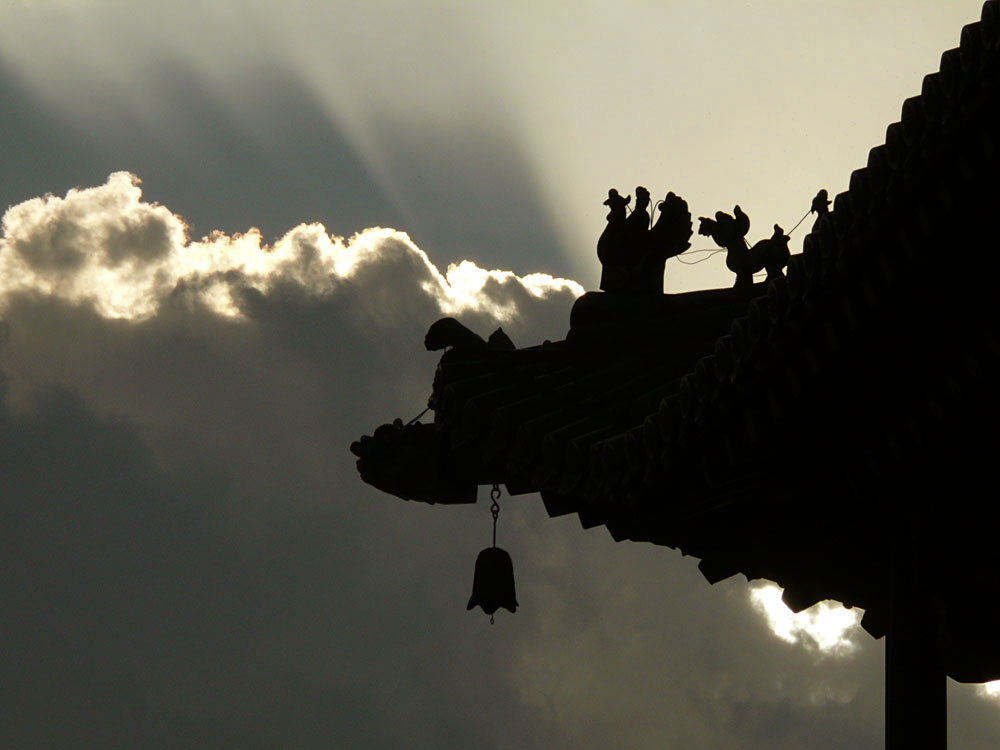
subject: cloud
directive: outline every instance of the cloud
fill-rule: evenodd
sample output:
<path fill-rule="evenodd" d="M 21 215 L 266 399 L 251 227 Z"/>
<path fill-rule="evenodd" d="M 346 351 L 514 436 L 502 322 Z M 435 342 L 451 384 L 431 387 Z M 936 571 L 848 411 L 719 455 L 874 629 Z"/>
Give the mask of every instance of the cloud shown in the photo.
<path fill-rule="evenodd" d="M 781 601 L 782 589 L 773 583 L 754 586 L 750 591 L 750 599 L 752 606 L 763 615 L 771 628 L 778 637 L 790 643 L 802 643 L 808 647 L 817 649 L 820 654 L 846 654 L 858 647 L 857 639 L 863 636 L 859 627 L 862 613 L 853 609 L 847 609 L 837 602 L 823 601 L 800 613 L 794 613 Z"/>
<path fill-rule="evenodd" d="M 70 190 L 64 199 L 49 195 L 18 204 L 4 213 L 1 295 L 19 290 L 41 291 L 71 302 L 89 301 L 103 316 L 134 319 L 152 316 L 171 294 L 177 294 L 223 315 L 242 317 L 241 297 L 248 289 L 266 293 L 274 284 L 292 282 L 319 297 L 346 283 L 365 288 L 367 308 L 389 319 L 416 302 L 412 296 L 427 298 L 447 314 L 487 313 L 509 321 L 516 305 L 557 296 L 570 300 L 584 291 L 576 282 L 535 273 L 522 280 L 510 272 L 486 271 L 466 261 L 442 275 L 405 233 L 375 227 L 346 239 L 329 235 L 321 224 L 303 224 L 294 228 L 268 247 L 257 230 L 231 236 L 217 232 L 198 241 L 188 241 L 184 220 L 163 206 L 143 202 L 138 177 L 118 171 L 103 186 Z"/>
<path fill-rule="evenodd" d="M 456 315 L 482 335 L 501 324 L 519 346 L 563 337 L 577 285 L 542 274 L 522 276 L 459 262 L 442 273 L 405 233 L 383 228 L 337 238 L 319 224 L 299 224 L 269 245 L 255 232 L 187 238 L 181 217 L 144 200 L 135 177 L 116 173 L 104 185 L 37 199 L 7 211 L 0 251 L 0 366 L 6 385 L 0 404 L 0 475 L 5 483 L 0 535 L 0 592 L 5 610 L 0 679 L 7 709 L 0 725 L 4 747 L 75 746 L 337 747 L 710 746 L 724 748 L 881 746 L 881 650 L 868 638 L 846 658 L 816 662 L 814 652 L 778 640 L 748 602 L 750 587 L 735 578 L 710 588 L 691 559 L 652 545 L 615 544 L 603 530 L 583 532 L 572 518 L 548 519 L 537 497 L 503 498 L 498 538 L 513 556 L 521 608 L 493 625 L 466 610 L 476 553 L 490 540 L 491 520 L 484 506 L 433 507 L 384 496 L 359 482 L 347 445 L 376 424 L 423 410 L 437 356 L 422 349 L 423 333 L 438 316 Z M 989 736 L 988 718 L 968 708 L 971 695 L 962 702 L 969 737 Z"/>
<path fill-rule="evenodd" d="M 174 247 L 185 243 L 185 230 L 183 222 L 163 207 L 142 203 L 138 177 L 124 173 L 114 173 L 103 187 L 69 191 L 64 199 L 49 195 L 24 202 L 8 209 L 3 218 L 4 246 L 43 279 L 53 276 L 66 276 L 80 271 L 85 264 L 114 269 L 127 261 L 147 263 L 165 257 Z"/>
<path fill-rule="evenodd" d="M 181 735 L 201 746 L 399 747 L 486 746 L 518 704 L 514 688 L 479 674 L 502 674 L 502 658 L 463 638 L 467 580 L 454 576 L 456 547 L 437 540 L 464 538 L 462 514 L 428 519 L 425 507 L 401 505 L 361 484 L 347 446 L 376 423 L 424 406 L 436 355 L 422 351 L 423 332 L 436 317 L 454 313 L 485 334 L 501 321 L 522 345 L 560 337 L 578 289 L 572 282 L 476 269 L 440 273 L 404 233 L 377 228 L 347 239 L 330 236 L 320 225 L 300 225 L 268 248 L 256 233 L 187 240 L 180 217 L 142 200 L 136 179 L 119 173 L 102 185 L 8 210 L 0 253 L 0 316 L 4 324 L 0 362 L 7 386 L 0 409 L 5 497 L 0 593 L 7 609 L 2 675 L 10 710 L 0 728 L 4 746 L 172 746 Z M 463 592 L 453 620 L 441 626 L 452 582 Z M 37 246 L 75 258 L 62 266 L 38 262 Z M 159 241 L 155 226 L 171 227 L 169 248 L 148 252 L 143 240 Z M 482 705 L 499 707 L 495 715 L 482 715 Z"/>

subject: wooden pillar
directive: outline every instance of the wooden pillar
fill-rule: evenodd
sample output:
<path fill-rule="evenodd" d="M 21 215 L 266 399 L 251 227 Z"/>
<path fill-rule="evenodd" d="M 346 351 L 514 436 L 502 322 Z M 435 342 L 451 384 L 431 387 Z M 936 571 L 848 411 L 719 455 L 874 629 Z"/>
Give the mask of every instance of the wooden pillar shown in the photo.
<path fill-rule="evenodd" d="M 923 582 L 925 588 L 921 589 L 920 566 L 915 563 L 920 553 L 913 535 L 903 528 L 892 546 L 890 589 L 890 613 L 885 648 L 885 716 L 886 750 L 947 750 L 947 721 L 946 681 L 933 610 L 929 607 L 934 591 L 930 581 Z"/>
<path fill-rule="evenodd" d="M 927 658 L 926 641 L 910 628 L 891 628 L 886 637 L 886 685 L 885 714 L 886 750 L 945 750 L 947 746 L 946 705 L 946 679 L 936 660 Z"/>

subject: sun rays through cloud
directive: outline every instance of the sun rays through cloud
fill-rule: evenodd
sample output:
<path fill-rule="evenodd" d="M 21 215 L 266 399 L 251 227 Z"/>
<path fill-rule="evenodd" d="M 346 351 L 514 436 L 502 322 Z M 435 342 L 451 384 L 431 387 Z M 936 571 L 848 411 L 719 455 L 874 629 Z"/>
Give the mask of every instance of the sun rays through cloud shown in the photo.
<path fill-rule="evenodd" d="M 601 278 L 595 243 L 606 224 L 608 188 L 684 196 L 694 219 L 739 205 L 752 218 L 751 243 L 798 222 L 818 189 L 843 192 L 932 70 L 983 8 L 983 0 L 741 4 L 645 3 L 597 4 L 404 2 L 123 3 L 106 0 L 8 0 L 0 9 L 0 319 L 0 464 L 4 481 L 0 597 L 5 602 L 0 747 L 207 747 L 540 747 L 874 748 L 883 745 L 884 644 L 859 628 L 861 612 L 827 600 L 795 615 L 769 581 L 707 583 L 692 557 L 661 546 L 616 543 L 602 527 L 582 533 L 575 515 L 550 518 L 538 496 L 504 497 L 499 537 L 515 561 L 520 611 L 491 627 L 465 610 L 476 553 L 490 538 L 485 504 L 445 508 L 398 502 L 360 482 L 348 445 L 372 426 L 423 413 L 439 352 L 424 348 L 428 325 L 450 315 L 485 338 L 500 325 L 518 348 L 566 338 L 573 301 Z M 972 749 L 996 746 L 1000 682 L 963 686 L 948 682 L 951 745 Z M 710 239 L 692 237 L 692 254 L 666 263 L 667 293 L 732 287 L 733 275 Z M 796 253 L 814 220 L 810 216 L 791 235 Z"/>

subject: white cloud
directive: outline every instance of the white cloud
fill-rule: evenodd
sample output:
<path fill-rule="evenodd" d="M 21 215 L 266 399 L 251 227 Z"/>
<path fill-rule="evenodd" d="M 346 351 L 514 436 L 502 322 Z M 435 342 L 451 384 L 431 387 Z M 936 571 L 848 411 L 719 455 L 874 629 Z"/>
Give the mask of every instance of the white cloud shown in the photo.
<path fill-rule="evenodd" d="M 774 584 L 766 583 L 749 588 L 749 597 L 752 605 L 765 619 L 774 634 L 788 643 L 804 645 L 830 655 L 846 655 L 852 653 L 857 647 L 861 614 L 857 609 L 847 609 L 837 602 L 823 601 L 799 613 L 795 613 L 782 602 L 782 589 Z"/>
<path fill-rule="evenodd" d="M 977 686 L 976 692 L 979 697 L 996 701 L 1000 701 L 1000 681 L 991 681 Z"/>
<path fill-rule="evenodd" d="M 181 287 L 209 310 L 228 317 L 241 318 L 240 293 L 248 288 L 267 293 L 277 282 L 293 282 L 310 295 L 329 294 L 336 285 L 351 283 L 362 286 L 371 308 L 393 309 L 402 295 L 421 293 L 434 302 L 443 315 L 484 314 L 508 323 L 517 316 L 519 302 L 556 297 L 574 298 L 584 292 L 578 283 L 537 273 L 521 278 L 507 271 L 485 271 L 467 260 L 449 267 L 443 275 L 404 232 L 379 227 L 367 229 L 347 239 L 329 234 L 321 224 L 300 224 L 268 247 L 256 229 L 232 236 L 217 232 L 196 242 L 188 239 L 183 219 L 162 206 L 143 201 L 138 177 L 118 171 L 102 186 L 72 190 L 63 198 L 47 195 L 9 208 L 3 218 L 4 236 L 0 244 L 0 297 L 20 290 L 41 293 L 74 302 L 90 301 L 102 316 L 135 320 L 151 317 L 174 291 Z"/>

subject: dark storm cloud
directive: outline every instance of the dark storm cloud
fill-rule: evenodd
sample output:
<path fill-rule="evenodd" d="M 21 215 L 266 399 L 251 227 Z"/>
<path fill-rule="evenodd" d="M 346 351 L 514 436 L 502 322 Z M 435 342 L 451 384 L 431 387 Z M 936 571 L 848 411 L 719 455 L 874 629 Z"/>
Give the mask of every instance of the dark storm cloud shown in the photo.
<path fill-rule="evenodd" d="M 439 613 L 449 607 L 435 581 L 447 580 L 455 566 L 454 549 L 434 543 L 434 522 L 425 533 L 413 534 L 424 507 L 403 510 L 359 484 L 346 448 L 374 412 L 403 400 L 413 403 L 398 361 L 380 372 L 362 371 L 351 358 L 364 359 L 377 369 L 379 360 L 334 300 L 305 305 L 302 297 L 278 291 L 268 309 L 255 309 L 260 327 L 248 332 L 199 310 L 164 310 L 155 320 L 124 325 L 105 320 L 88 308 L 46 299 L 14 299 L 5 316 L 9 332 L 5 362 L 14 380 L 37 394 L 39 381 L 76 385 L 75 391 L 44 389 L 34 397 L 22 391 L 17 415 L 3 411 L 5 746 L 171 747 L 181 740 L 202 747 L 417 747 L 487 745 L 482 726 L 502 717 L 477 712 L 477 705 L 517 706 L 511 689 L 493 681 L 477 681 L 476 669 L 499 673 L 500 659 L 459 640 L 458 621 L 439 627 Z M 330 323 L 321 336 L 284 345 L 284 333 Z M 97 417 L 85 404 L 130 417 Z M 378 410 L 351 402 L 357 397 L 379 405 Z"/>
<path fill-rule="evenodd" d="M 179 479 L 159 470 L 129 424 L 94 417 L 74 394 L 50 390 L 38 397 L 27 415 L 0 414 L 5 503 L 0 589 L 5 600 L 4 649 L 0 653 L 6 710 L 0 724 L 4 747 L 175 747 L 178 742 L 200 747 L 398 747 L 412 737 L 415 746 L 435 747 L 444 722 L 433 719 L 437 705 L 455 699 L 430 675 L 422 681 L 418 659 L 447 660 L 448 649 L 431 634 L 418 610 L 411 618 L 412 635 L 423 640 L 415 649 L 400 639 L 399 621 L 380 609 L 414 604 L 414 594 L 394 585 L 381 586 L 384 603 L 370 602 L 372 580 L 395 575 L 404 585 L 413 578 L 381 560 L 381 550 L 356 551 L 351 548 L 360 531 L 342 506 L 304 507 L 302 489 L 287 491 L 282 507 L 248 524 L 232 506 L 232 483 L 211 468 Z M 474 725 L 456 733 L 460 745 L 480 741 Z M 501 695 L 471 690 L 494 704 Z M 386 701 L 395 701 L 400 708 L 386 713 Z M 387 631 L 376 625 L 379 619 L 392 625 Z"/>
<path fill-rule="evenodd" d="M 76 395 L 62 390 L 45 390 L 37 395 L 29 415 L 12 415 L 5 404 L 0 412 L 0 471 L 4 477 L 5 493 L 0 587 L 5 604 L 4 647 L 0 654 L 5 687 L 4 744 L 9 747 L 92 746 L 118 747 L 141 740 L 140 726 L 194 718 L 214 676 L 204 668 L 206 652 L 215 654 L 216 661 L 233 661 L 232 645 L 218 617 L 231 597 L 220 578 L 233 551 L 216 546 L 217 535 L 206 499 L 218 488 L 205 476 L 195 486 L 161 475 L 130 425 L 121 421 L 95 418 Z M 226 612 L 230 627 L 237 612 Z"/>
<path fill-rule="evenodd" d="M 50 289 L 24 264 L 3 265 L 1 361 L 9 388 L 0 410 L 0 474 L 4 479 L 0 590 L 6 606 L 0 667 L 6 708 L 0 740 L 6 747 L 318 747 L 608 747 L 875 748 L 881 746 L 881 653 L 870 639 L 848 658 L 836 659 L 774 639 L 738 579 L 710 588 L 690 560 L 662 547 L 615 544 L 604 530 L 582 531 L 574 518 L 547 519 L 537 496 L 503 500 L 499 541 L 513 554 L 521 609 L 494 625 L 465 611 L 476 553 L 489 543 L 490 518 L 484 506 L 432 507 L 384 496 L 359 482 L 347 445 L 379 423 L 423 409 L 437 357 L 421 349 L 426 326 L 448 311 L 484 335 L 500 323 L 521 346 L 563 337 L 576 288 L 556 280 L 487 272 L 467 262 L 442 275 L 406 235 L 383 229 L 340 241 L 317 225 L 301 225 L 266 250 L 254 236 L 189 243 L 175 230 L 167 253 L 136 250 L 112 289 L 91 279 L 94 268 L 116 274 L 113 228 L 131 217 L 132 243 L 158 242 L 154 226 L 180 222 L 166 207 L 147 204 L 126 174 L 99 186 L 8 213 L 7 225 L 15 238 L 62 225 L 88 227 L 86 259 Z M 14 256 L 12 237 L 0 244 L 0 265 Z M 104 297 L 116 291 L 133 302 L 117 308 Z"/>

